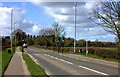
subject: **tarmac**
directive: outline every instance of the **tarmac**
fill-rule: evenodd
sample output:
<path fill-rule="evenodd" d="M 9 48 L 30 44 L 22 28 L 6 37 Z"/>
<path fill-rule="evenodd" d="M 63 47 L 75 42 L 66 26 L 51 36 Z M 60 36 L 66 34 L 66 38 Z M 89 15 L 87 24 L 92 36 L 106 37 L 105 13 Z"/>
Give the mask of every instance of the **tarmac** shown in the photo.
<path fill-rule="evenodd" d="M 17 47 L 15 53 L 12 58 L 9 64 L 7 69 L 6 70 L 4 74 L 4 77 L 9 76 L 23 76 L 21 77 L 26 76 L 31 76 L 31 75 L 25 62 L 22 56 L 22 51 L 21 53 L 19 47 Z"/>

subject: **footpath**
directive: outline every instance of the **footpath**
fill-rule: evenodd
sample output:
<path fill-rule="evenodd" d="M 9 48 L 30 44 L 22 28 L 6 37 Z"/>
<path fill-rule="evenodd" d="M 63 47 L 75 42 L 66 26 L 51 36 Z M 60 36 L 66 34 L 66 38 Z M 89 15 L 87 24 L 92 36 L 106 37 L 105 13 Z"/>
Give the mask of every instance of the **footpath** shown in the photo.
<path fill-rule="evenodd" d="M 14 55 L 13 56 L 9 64 L 7 69 L 6 70 L 4 74 L 4 77 L 11 76 L 31 76 L 31 75 L 24 60 L 23 61 L 22 52 L 21 53 L 18 46 L 17 48 Z"/>

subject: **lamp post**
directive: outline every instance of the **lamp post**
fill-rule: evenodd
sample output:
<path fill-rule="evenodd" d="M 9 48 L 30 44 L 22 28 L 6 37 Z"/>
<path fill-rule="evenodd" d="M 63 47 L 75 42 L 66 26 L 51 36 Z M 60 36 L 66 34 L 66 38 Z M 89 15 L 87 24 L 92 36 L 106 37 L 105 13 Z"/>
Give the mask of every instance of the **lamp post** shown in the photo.
<path fill-rule="evenodd" d="M 15 34 L 15 48 L 16 46 L 16 32 Z M 15 30 L 15 25 L 16 23 L 14 21 L 14 32 Z"/>
<path fill-rule="evenodd" d="M 11 52 L 12 50 L 12 41 L 13 37 L 12 32 L 12 26 L 13 22 L 12 24 L 13 20 L 13 8 L 11 11 Z M 15 36 L 15 47 L 16 45 L 16 34 Z M 14 24 L 14 32 L 15 30 L 15 22 Z M 20 9 L 19 11 L 21 11 Z"/>
<path fill-rule="evenodd" d="M 11 52 L 12 50 L 12 16 L 13 8 L 11 11 Z"/>
<path fill-rule="evenodd" d="M 75 1 L 75 34 L 74 45 L 74 54 L 76 51 L 76 0 Z"/>
<path fill-rule="evenodd" d="M 19 22 L 14 22 L 14 32 L 15 30 L 15 24 L 17 23 L 21 23 Z M 15 48 L 16 46 L 16 33 L 15 35 Z M 21 10 L 22 9 L 18 10 L 21 11 Z"/>

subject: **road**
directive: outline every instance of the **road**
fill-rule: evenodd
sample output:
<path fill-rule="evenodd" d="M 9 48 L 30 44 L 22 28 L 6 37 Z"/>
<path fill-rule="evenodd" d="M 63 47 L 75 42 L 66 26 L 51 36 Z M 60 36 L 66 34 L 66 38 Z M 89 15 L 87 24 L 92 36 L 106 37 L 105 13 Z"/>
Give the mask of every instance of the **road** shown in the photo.
<path fill-rule="evenodd" d="M 40 65 L 47 73 L 47 74 L 52 75 L 78 75 L 84 76 L 84 75 L 88 76 L 89 75 L 98 77 L 99 74 L 100 76 L 103 75 L 102 77 L 104 76 L 108 76 L 112 75 L 112 76 L 112 77 L 116 77 L 118 76 L 113 76 L 113 75 L 118 75 L 118 68 L 116 67 L 114 67 L 102 64 L 95 63 L 78 59 L 68 57 L 68 56 L 61 54 L 56 53 L 49 50 L 45 50 L 36 48 L 32 46 L 31 46 L 27 48 L 25 48 L 25 50 L 26 52 L 34 57 Z"/>

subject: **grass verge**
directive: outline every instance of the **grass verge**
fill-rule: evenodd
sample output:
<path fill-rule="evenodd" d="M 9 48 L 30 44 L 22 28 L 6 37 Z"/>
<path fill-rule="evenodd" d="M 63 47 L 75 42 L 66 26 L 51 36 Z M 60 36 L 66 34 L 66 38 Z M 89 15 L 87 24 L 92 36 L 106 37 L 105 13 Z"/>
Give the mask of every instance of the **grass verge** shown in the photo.
<path fill-rule="evenodd" d="M 90 54 L 85 55 L 87 54 L 85 53 L 77 53 L 67 52 L 63 52 L 64 54 L 71 54 L 82 55 L 86 57 L 94 58 L 104 60 L 116 62 L 120 62 L 120 60 L 107 58 L 100 57 L 96 55 Z M 43 49 L 45 49 L 37 46 L 34 46 L 37 48 Z M 51 49 L 46 49 L 44 50 L 49 50 L 53 51 L 53 50 Z M 62 50 L 61 52 L 60 50 L 59 53 L 62 53 Z M 58 51 L 54 51 L 55 52 L 59 52 Z"/>
<path fill-rule="evenodd" d="M 0 55 L 2 54 L 2 75 L 3 75 L 6 69 L 7 68 L 10 61 L 12 57 L 15 52 L 16 48 L 13 47 L 13 51 L 10 53 L 12 54 L 8 53 L 8 49 L 11 49 L 9 48 L 1 52 Z"/>
<path fill-rule="evenodd" d="M 37 76 L 42 77 L 48 77 L 44 71 L 39 67 L 41 66 L 39 66 L 26 54 L 22 54 L 23 57 L 27 65 L 29 70 L 33 77 Z"/>
<path fill-rule="evenodd" d="M 96 55 L 90 54 L 85 55 L 87 54 L 85 53 L 74 53 L 72 54 L 82 55 L 86 57 L 94 58 L 104 60 L 116 62 L 120 62 L 120 61 L 116 59 L 112 59 L 100 57 Z"/>
<path fill-rule="evenodd" d="M 22 46 L 19 47 L 21 48 L 19 48 L 22 53 Z"/>
<path fill-rule="evenodd" d="M 94 47 L 97 48 L 108 49 L 119 49 L 116 47 Z"/>

